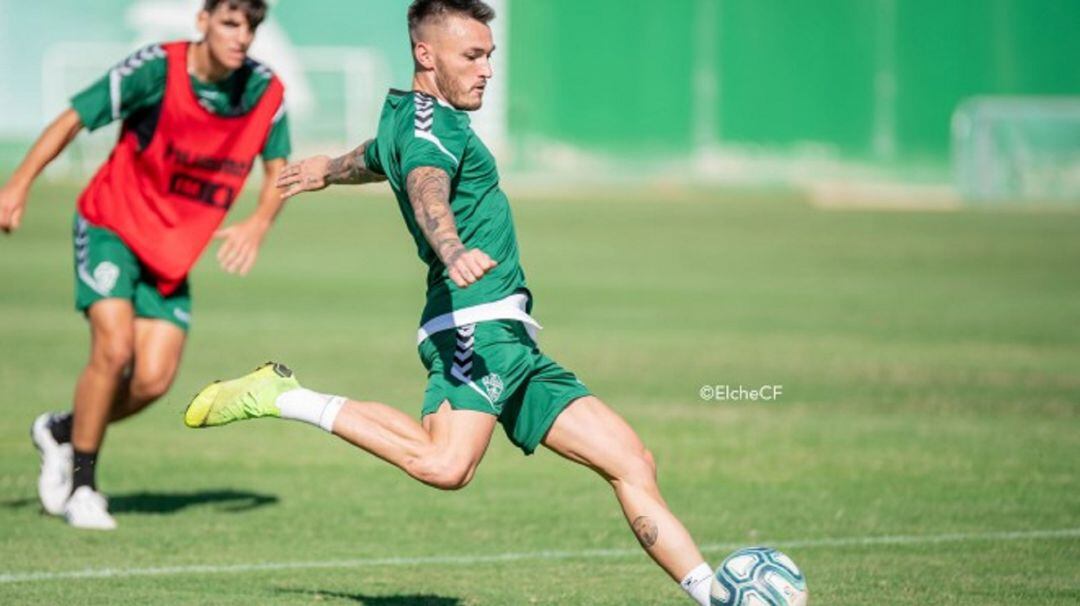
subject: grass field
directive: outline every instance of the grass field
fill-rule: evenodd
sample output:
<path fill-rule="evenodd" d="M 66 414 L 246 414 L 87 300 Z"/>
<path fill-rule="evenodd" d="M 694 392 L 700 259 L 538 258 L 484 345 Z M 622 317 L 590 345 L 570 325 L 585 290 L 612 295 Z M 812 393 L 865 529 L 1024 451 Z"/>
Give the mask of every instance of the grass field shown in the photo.
<path fill-rule="evenodd" d="M 816 606 L 1078 604 L 1080 596 L 1080 214 L 822 212 L 788 196 L 699 195 L 676 199 L 517 201 L 515 210 L 526 269 L 544 331 L 541 345 L 633 423 L 656 455 L 667 500 L 717 563 L 737 545 L 778 544 L 803 567 Z M 111 428 L 98 475 L 121 528 L 112 534 L 81 533 L 39 513 L 35 492 L 37 459 L 25 432 L 40 411 L 65 408 L 88 347 L 85 323 L 72 310 L 70 222 L 75 189 L 37 188 L 23 231 L 0 242 L 0 411 L 0 604 L 352 604 L 400 606 L 688 604 L 680 590 L 640 553 L 603 481 L 545 451 L 525 459 L 498 433 L 474 483 L 460 493 L 439 493 L 333 438 L 300 424 L 264 421 L 205 431 L 186 430 L 179 416 L 188 396 L 210 379 L 239 374 L 270 358 L 288 362 L 306 384 L 324 391 L 386 401 L 416 414 L 425 384 L 413 338 L 422 298 L 423 272 L 389 197 L 326 194 L 296 201 L 280 220 L 253 275 L 241 280 L 224 275 L 208 256 L 194 274 L 195 325 L 175 389 L 147 413 Z M 698 395 L 702 385 L 784 386 L 775 402 L 704 402 Z"/>

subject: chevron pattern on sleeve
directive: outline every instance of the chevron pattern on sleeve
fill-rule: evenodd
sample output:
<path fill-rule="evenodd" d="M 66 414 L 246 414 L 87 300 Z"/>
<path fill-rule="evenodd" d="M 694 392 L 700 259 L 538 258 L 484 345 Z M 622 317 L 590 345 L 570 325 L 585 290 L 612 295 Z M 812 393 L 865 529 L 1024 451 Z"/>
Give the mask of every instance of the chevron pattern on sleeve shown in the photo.
<path fill-rule="evenodd" d="M 165 52 L 162 46 L 158 44 L 154 44 L 145 47 L 133 53 L 116 65 L 114 69 L 120 76 L 125 77 L 130 75 L 145 63 L 152 60 L 165 58 Z"/>

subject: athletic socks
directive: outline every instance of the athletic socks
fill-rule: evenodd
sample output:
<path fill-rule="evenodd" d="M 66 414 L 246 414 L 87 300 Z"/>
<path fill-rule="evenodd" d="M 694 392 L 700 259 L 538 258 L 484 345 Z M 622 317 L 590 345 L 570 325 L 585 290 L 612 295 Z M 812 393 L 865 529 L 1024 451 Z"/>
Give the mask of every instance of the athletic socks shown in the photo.
<path fill-rule="evenodd" d="M 54 439 L 57 443 L 64 444 L 70 442 L 71 438 L 73 423 L 73 416 L 71 412 L 52 415 L 48 423 L 48 428 Z"/>
<path fill-rule="evenodd" d="M 713 575 L 713 571 L 707 563 L 703 562 L 688 573 L 683 579 L 680 584 L 684 591 L 700 606 L 710 606 L 710 598 L 711 580 Z"/>
<path fill-rule="evenodd" d="M 281 412 L 281 418 L 305 422 L 323 429 L 332 433 L 334 421 L 346 401 L 342 397 L 322 394 L 303 388 L 298 388 L 283 393 L 276 398 L 275 404 Z"/>
<path fill-rule="evenodd" d="M 81 486 L 87 486 L 96 491 L 96 482 L 95 475 L 98 452 L 84 452 L 76 449 L 74 450 L 73 463 L 72 492 Z"/>

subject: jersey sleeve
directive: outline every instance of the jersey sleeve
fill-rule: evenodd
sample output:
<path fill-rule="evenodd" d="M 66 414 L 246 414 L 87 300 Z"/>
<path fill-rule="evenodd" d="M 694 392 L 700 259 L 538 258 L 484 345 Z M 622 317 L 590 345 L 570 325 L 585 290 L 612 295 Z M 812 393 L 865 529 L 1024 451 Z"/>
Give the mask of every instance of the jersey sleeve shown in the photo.
<path fill-rule="evenodd" d="M 288 117 L 283 100 L 280 108 L 273 118 L 273 122 L 267 139 L 262 150 L 261 155 L 264 161 L 279 159 L 287 159 L 291 153 L 291 140 L 289 126 Z"/>
<path fill-rule="evenodd" d="M 386 174 L 385 170 L 382 165 L 379 154 L 378 143 L 378 139 L 372 139 L 365 149 L 364 158 L 365 166 L 371 171 L 382 175 Z"/>
<path fill-rule="evenodd" d="M 414 122 L 400 135 L 402 175 L 407 176 L 414 168 L 428 166 L 444 169 L 451 177 L 457 175 L 470 133 L 467 123 L 451 110 L 433 104 L 425 105 L 418 100 Z"/>
<path fill-rule="evenodd" d="M 138 110 L 159 104 L 164 97 L 167 72 L 167 63 L 164 50 L 160 45 L 151 45 L 134 53 L 109 70 L 107 74 L 71 99 L 72 108 L 78 113 L 83 124 L 89 130 L 95 130 L 117 120 L 123 120 Z"/>

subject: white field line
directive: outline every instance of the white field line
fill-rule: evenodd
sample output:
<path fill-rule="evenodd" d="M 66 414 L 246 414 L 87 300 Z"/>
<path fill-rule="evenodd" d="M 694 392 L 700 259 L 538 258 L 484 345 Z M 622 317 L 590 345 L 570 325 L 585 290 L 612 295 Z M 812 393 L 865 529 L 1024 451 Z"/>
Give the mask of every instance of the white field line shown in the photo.
<path fill-rule="evenodd" d="M 640 555 L 642 550 L 636 549 L 599 549 L 568 551 L 553 550 L 482 555 L 451 555 L 307 561 L 121 568 L 104 568 L 64 571 L 12 572 L 0 573 L 0 584 L 43 581 L 204 574 L 240 573 L 293 570 L 412 566 L 435 564 L 452 565 L 465 565 L 533 560 L 558 560 L 619 558 Z M 758 542 L 781 548 L 820 548 L 932 544 L 993 541 L 1053 540 L 1080 538 L 1080 528 L 1067 529 L 999 532 L 849 537 Z M 723 552 L 745 546 L 747 542 L 707 544 L 700 548 L 707 553 Z"/>

